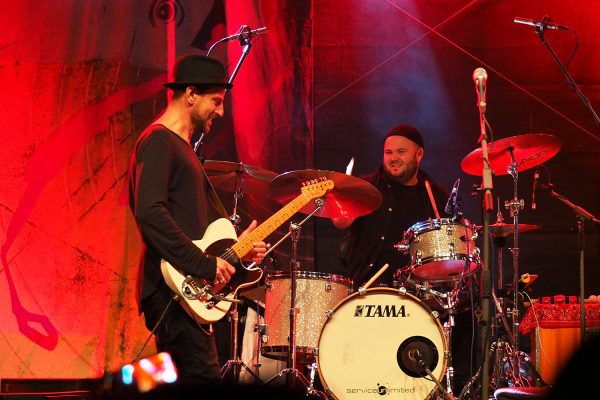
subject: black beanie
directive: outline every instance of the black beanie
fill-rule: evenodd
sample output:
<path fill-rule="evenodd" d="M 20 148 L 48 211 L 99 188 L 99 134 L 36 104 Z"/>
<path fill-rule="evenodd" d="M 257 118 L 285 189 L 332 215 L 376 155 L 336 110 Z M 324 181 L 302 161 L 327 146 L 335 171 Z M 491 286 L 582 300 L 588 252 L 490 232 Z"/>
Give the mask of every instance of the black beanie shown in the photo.
<path fill-rule="evenodd" d="M 414 127 L 410 125 L 402 124 L 404 125 L 399 125 L 390 129 L 384 139 L 384 143 L 388 137 L 393 136 L 401 136 L 405 137 L 409 139 L 424 149 L 424 144 L 422 136 L 420 132 Z"/>

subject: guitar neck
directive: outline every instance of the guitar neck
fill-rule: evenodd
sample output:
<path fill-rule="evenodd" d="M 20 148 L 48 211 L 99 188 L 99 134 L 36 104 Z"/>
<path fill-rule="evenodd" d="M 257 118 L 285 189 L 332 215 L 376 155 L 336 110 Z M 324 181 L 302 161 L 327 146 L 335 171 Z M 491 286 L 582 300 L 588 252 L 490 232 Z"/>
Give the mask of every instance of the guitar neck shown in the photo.
<path fill-rule="evenodd" d="M 231 249 L 240 259 L 253 249 L 253 243 L 261 241 L 292 217 L 293 215 L 310 201 L 312 197 L 303 192 L 297 197 L 270 217 L 242 239 L 231 246 Z"/>

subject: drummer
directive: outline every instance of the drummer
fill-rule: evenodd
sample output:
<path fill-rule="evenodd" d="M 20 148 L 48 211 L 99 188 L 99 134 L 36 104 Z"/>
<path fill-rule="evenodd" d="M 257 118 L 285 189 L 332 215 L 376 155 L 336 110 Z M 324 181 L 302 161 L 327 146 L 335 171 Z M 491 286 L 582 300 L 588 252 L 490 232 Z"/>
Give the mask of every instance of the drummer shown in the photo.
<path fill-rule="evenodd" d="M 402 240 L 403 232 L 416 223 L 431 218 L 447 217 L 442 210 L 448 196 L 447 191 L 434 181 L 423 171 L 419 168 L 425 152 L 423 137 L 415 127 L 408 125 L 399 125 L 389 130 L 384 140 L 382 165 L 377 171 L 362 177 L 380 190 L 383 196 L 383 202 L 379 209 L 370 214 L 356 218 L 335 218 L 331 220 L 337 228 L 343 229 L 350 228 L 350 232 L 343 239 L 340 248 L 340 256 L 356 285 L 362 285 L 386 263 L 391 266 L 370 287 L 385 286 L 392 287 L 394 275 L 398 268 L 410 264 L 410 258 L 394 248 L 394 245 Z M 456 316 L 452 344 L 454 375 L 453 386 L 454 392 L 457 396 L 466 382 L 473 373 L 473 366 L 469 358 L 477 360 L 477 355 L 472 353 L 472 316 L 470 312 L 462 312 Z"/>
<path fill-rule="evenodd" d="M 358 218 L 333 218 L 332 222 L 339 229 L 351 228 L 349 234 L 341 241 L 340 256 L 355 284 L 362 284 L 387 262 L 390 266 L 372 286 L 391 286 L 395 270 L 399 267 L 409 264 L 409 258 L 394 248 L 394 244 L 400 242 L 405 231 L 415 223 L 439 216 L 438 207 L 446 202 L 447 192 L 420 169 L 420 164 L 425 152 L 422 135 L 415 127 L 408 125 L 399 125 L 389 130 L 384 139 L 383 154 L 383 163 L 377 171 L 360 177 L 371 183 L 382 192 L 383 198 L 382 206 L 372 213 Z"/>

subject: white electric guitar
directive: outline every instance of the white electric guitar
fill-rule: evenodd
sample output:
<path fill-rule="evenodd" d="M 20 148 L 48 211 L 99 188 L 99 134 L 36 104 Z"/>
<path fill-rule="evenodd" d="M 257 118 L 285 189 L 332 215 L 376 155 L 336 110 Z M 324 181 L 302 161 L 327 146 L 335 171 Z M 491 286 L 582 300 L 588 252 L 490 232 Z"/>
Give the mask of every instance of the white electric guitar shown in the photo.
<path fill-rule="evenodd" d="M 238 242 L 234 227 L 228 219 L 222 218 L 215 221 L 208 226 L 202 239 L 193 242 L 204 252 L 213 256 L 217 255 L 236 267 L 236 273 L 232 275 L 231 281 L 226 285 L 212 286 L 212 283 L 204 279 L 186 275 L 163 259 L 161 263 L 162 274 L 169 288 L 175 292 L 180 299 L 180 303 L 188 314 L 197 321 L 201 323 L 212 323 L 218 321 L 227 313 L 238 290 L 253 285 L 261 279 L 263 272 L 259 267 L 247 268 L 238 261 L 253 249 L 253 243 L 261 241 L 288 220 L 311 200 L 323 196 L 326 192 L 334 187 L 334 181 L 322 178 L 306 182 L 301 189 L 301 194 L 265 221 Z M 218 251 L 224 248 L 224 241 L 226 245 L 233 244 L 223 252 Z"/>

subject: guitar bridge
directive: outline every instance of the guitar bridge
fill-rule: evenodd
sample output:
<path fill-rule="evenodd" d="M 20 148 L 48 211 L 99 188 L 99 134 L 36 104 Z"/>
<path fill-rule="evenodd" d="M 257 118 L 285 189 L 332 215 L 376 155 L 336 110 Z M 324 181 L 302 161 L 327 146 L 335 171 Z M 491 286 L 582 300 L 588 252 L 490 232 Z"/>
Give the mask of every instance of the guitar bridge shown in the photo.
<path fill-rule="evenodd" d="M 182 282 L 181 287 L 181 292 L 186 299 L 191 300 L 196 300 L 200 298 L 206 298 L 210 293 L 211 285 L 204 285 L 193 277 L 188 275 Z"/>

